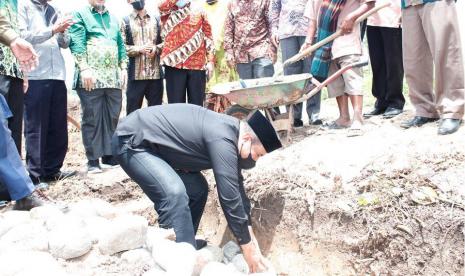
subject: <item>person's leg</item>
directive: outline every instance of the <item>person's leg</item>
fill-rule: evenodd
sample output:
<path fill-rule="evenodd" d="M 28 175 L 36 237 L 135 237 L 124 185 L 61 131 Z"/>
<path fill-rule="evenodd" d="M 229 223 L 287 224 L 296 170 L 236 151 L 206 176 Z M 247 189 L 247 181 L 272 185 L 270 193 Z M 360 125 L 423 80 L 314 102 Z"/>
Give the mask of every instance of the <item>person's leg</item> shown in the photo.
<path fill-rule="evenodd" d="M 436 88 L 434 105 L 438 107 L 442 119 L 462 119 L 464 114 L 465 101 L 464 96 L 465 93 L 464 68 L 457 14 L 454 0 L 446 0 L 423 5 L 419 12 L 426 38 L 433 57 L 435 68 L 435 73 L 434 80 Z"/>
<path fill-rule="evenodd" d="M 26 156 L 27 168 L 34 182 L 39 182 L 39 178 L 42 178 L 46 176 L 45 167 L 46 161 L 47 141 L 48 137 L 50 112 L 57 107 L 52 105 L 52 97 L 53 91 L 50 81 L 38 80 L 30 80 L 27 94 L 25 95 L 24 104 L 25 106 L 24 119 L 26 150 Z M 52 143 L 56 143 L 59 141 L 49 141 Z"/>
<path fill-rule="evenodd" d="M 146 150 L 142 149 L 130 150 L 121 137 L 113 136 L 113 151 L 119 163 L 123 169 L 142 189 L 154 204 L 158 217 L 158 221 L 161 228 L 173 228 L 176 235 L 176 242 L 188 242 L 196 248 L 194 227 L 192 221 L 191 212 L 189 208 L 189 198 L 182 180 L 169 164 L 154 154 Z"/>
<path fill-rule="evenodd" d="M 337 103 L 339 112 L 339 117 L 335 120 L 333 124 L 330 125 L 331 128 L 342 128 L 349 127 L 351 123 L 349 111 L 348 106 L 348 97 L 345 93 L 345 85 L 344 80 L 342 76 L 339 77 L 332 82 L 328 84 L 327 89 L 328 87 L 328 94 L 330 98 L 336 98 Z M 332 60 L 330 66 L 329 71 L 329 75 L 331 75 L 338 71 L 340 67 L 338 63 L 340 59 L 335 59 L 337 60 Z"/>
<path fill-rule="evenodd" d="M 385 81 L 386 90 L 385 99 L 387 107 L 403 110 L 405 99 L 403 95 L 403 79 L 404 73 L 402 57 L 402 28 L 380 28 L 383 44 L 385 45 L 383 54 L 386 67 L 386 83 Z"/>
<path fill-rule="evenodd" d="M 11 131 L 13 140 L 14 140 L 18 150 L 18 151 L 21 156 L 22 140 L 23 115 L 24 109 L 24 101 L 23 80 L 18 78 L 11 78 L 8 94 L 7 101 L 13 115 L 14 116 L 8 119 L 8 126 Z"/>
<path fill-rule="evenodd" d="M 173 67 L 165 66 L 165 75 L 167 95 L 168 99 L 168 103 L 186 103 L 187 76 L 187 70 L 174 68 Z"/>
<path fill-rule="evenodd" d="M 56 80 L 52 81 L 51 106 L 54 107 L 49 110 L 49 118 L 48 116 L 49 126 L 47 135 L 44 170 L 46 176 L 52 176 L 60 172 L 62 166 L 65 158 L 68 147 L 67 109 L 67 88 L 64 81 Z"/>
<path fill-rule="evenodd" d="M 203 106 L 205 98 L 206 80 L 206 72 L 203 70 L 187 70 L 188 72 L 187 87 L 188 103 Z"/>
<path fill-rule="evenodd" d="M 253 61 L 253 78 L 259 78 L 272 77 L 274 74 L 274 66 L 272 62 L 269 58 L 258 58 Z"/>
<path fill-rule="evenodd" d="M 358 67 L 359 68 L 352 68 L 343 73 L 342 77 L 344 81 L 344 92 L 350 99 L 352 107 L 354 113 L 352 119 L 351 125 L 351 129 L 352 133 L 349 133 L 350 136 L 359 135 L 363 124 L 363 115 L 362 111 L 363 105 L 363 72 L 362 68 Z M 360 55 L 349 55 L 340 58 L 339 63 L 340 67 L 344 67 L 349 65 L 360 61 Z"/>
<path fill-rule="evenodd" d="M 127 115 L 136 110 L 141 108 L 143 100 L 145 89 L 146 91 L 146 82 L 142 80 L 130 80 L 128 82 L 126 94 L 127 103 L 126 108 Z"/>
<path fill-rule="evenodd" d="M 383 38 L 382 34 L 381 27 L 373 26 L 367 26 L 366 34 L 367 34 L 368 45 L 370 60 L 372 71 L 372 94 L 376 99 L 374 108 L 374 112 L 369 112 L 375 114 L 366 114 L 369 115 L 378 115 L 382 113 L 386 110 L 387 106 L 386 97 L 387 81 L 386 62 L 386 58 L 390 59 L 396 57 L 385 57 L 385 46 L 388 47 L 385 43 L 387 43 Z"/>
<path fill-rule="evenodd" d="M 249 79 L 253 79 L 253 67 L 252 62 L 248 62 L 250 63 L 240 63 L 236 65 L 236 68 L 239 75 L 239 78 L 244 80 Z"/>
<path fill-rule="evenodd" d="M 299 52 L 300 48 L 299 37 L 294 36 L 279 40 L 280 43 L 283 61 L 287 60 Z M 304 61 L 299 61 L 285 67 L 283 71 L 284 75 L 291 75 L 303 73 L 303 65 Z M 299 103 L 294 106 L 294 120 L 301 120 L 302 116 L 302 109 L 303 103 Z M 294 121 L 294 126 L 300 121 Z M 285 107 L 289 110 L 289 105 Z"/>
<path fill-rule="evenodd" d="M 101 147 L 100 145 L 101 151 L 102 163 L 113 166 L 118 164 L 113 161 L 111 142 L 118 123 L 119 117 L 121 111 L 122 99 L 122 91 L 119 89 L 104 89 L 104 110 L 102 126 Z"/>
<path fill-rule="evenodd" d="M 25 169 L 19 155 L 15 144 L 11 136 L 11 133 L 7 126 L 7 119 L 0 108 L 0 180 L 6 187 L 12 200 L 18 200 L 26 197 L 34 191 L 34 186 Z M 4 99 L 0 99 L 0 101 L 4 101 Z M 1 94 L 0 97 L 4 97 Z"/>
<path fill-rule="evenodd" d="M 178 171 L 179 176 L 183 182 L 186 189 L 187 194 L 189 198 L 189 207 L 191 214 L 193 224 L 195 233 L 197 233 L 201 218 L 202 217 L 208 196 L 208 183 L 204 177 L 201 172 L 186 172 L 188 173 Z"/>
<path fill-rule="evenodd" d="M 415 116 L 430 118 L 438 118 L 439 116 L 435 106 L 435 99 L 433 91 L 433 60 L 430 48 L 427 41 L 420 16 L 418 12 L 420 6 L 413 6 L 402 10 L 402 22 L 403 26 L 402 35 L 403 63 L 406 78 L 409 88 L 409 95 L 411 102 L 415 109 Z M 431 5 L 432 3 L 426 4 Z"/>
<path fill-rule="evenodd" d="M 161 79 L 158 79 L 154 80 L 148 80 L 149 84 L 147 88 L 145 96 L 147 100 L 147 104 L 148 106 L 161 105 L 162 103 L 164 89 L 163 86 L 163 80 Z"/>
<path fill-rule="evenodd" d="M 309 120 L 310 124 L 319 125 L 317 124 L 322 124 L 322 122 L 319 117 L 320 117 L 321 101 L 321 91 L 312 96 L 310 99 L 307 100 L 306 105 L 306 110 Z M 312 59 L 313 58 L 309 57 L 302 61 L 302 73 L 310 73 Z M 305 42 L 306 37 L 299 37 L 299 44 L 301 48 L 302 46 Z M 320 82 L 324 81 L 324 79 L 323 78 L 315 77 Z"/>
<path fill-rule="evenodd" d="M 104 89 L 95 89 L 90 92 L 83 89 L 78 89 L 77 91 L 81 104 L 81 130 L 83 142 L 87 159 L 94 162 L 99 160 L 101 156 L 102 132 L 104 100 Z"/>

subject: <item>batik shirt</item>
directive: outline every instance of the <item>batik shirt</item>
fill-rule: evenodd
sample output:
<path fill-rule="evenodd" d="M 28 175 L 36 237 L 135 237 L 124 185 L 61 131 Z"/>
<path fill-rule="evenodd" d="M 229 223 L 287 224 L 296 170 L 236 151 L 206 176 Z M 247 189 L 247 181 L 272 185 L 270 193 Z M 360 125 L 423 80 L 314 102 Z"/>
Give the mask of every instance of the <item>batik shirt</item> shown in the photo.
<path fill-rule="evenodd" d="M 11 77 L 22 78 L 23 76 L 18 63 L 10 48 L 4 44 L 0 44 L 0 75 L 11 76 Z M 8 20 L 10 26 L 13 31 L 19 34 L 18 20 L 17 7 L 17 0 L 0 0 L 0 15 Z M 8 41 L 11 42 L 11 35 L 9 35 Z"/>
<path fill-rule="evenodd" d="M 161 64 L 179 69 L 200 70 L 205 70 L 207 61 L 213 62 L 215 51 L 210 24 L 204 11 L 202 6 L 197 3 L 190 3 L 180 9 L 176 5 L 177 0 L 163 0 L 159 6 L 161 15 L 162 37 L 164 44 L 163 50 L 161 56 Z"/>
<path fill-rule="evenodd" d="M 153 59 L 139 52 L 146 45 L 150 45 L 154 46 L 161 43 L 160 29 L 157 19 L 147 14 L 141 18 L 137 12 L 133 12 L 126 18 L 122 22 L 120 30 L 124 41 L 126 44 L 126 50 L 129 57 L 128 76 L 129 80 L 145 80 L 160 79 L 160 58 L 158 53 Z"/>
<path fill-rule="evenodd" d="M 401 0 L 401 5 L 403 9 L 404 9 L 411 6 L 422 5 L 426 3 L 432 3 L 430 2 L 441 1 L 439 0 Z"/>
<path fill-rule="evenodd" d="M 225 23 L 224 48 L 228 56 L 233 57 L 236 63 L 248 63 L 258 58 L 266 57 L 271 59 L 275 58 L 277 48 L 271 44 L 271 37 L 272 33 L 269 13 L 270 0 L 232 0 L 228 5 L 228 12 Z"/>
<path fill-rule="evenodd" d="M 101 14 L 92 7 L 88 6 L 74 14 L 74 20 L 75 24 L 71 26 L 69 30 L 70 40 L 70 49 L 75 58 L 76 66 L 75 74 L 74 89 L 83 88 L 83 84 L 79 72 L 91 69 L 96 79 L 95 89 L 106 88 L 122 89 L 121 76 L 121 70 L 127 70 L 127 57 L 125 47 L 120 30 L 120 25 L 118 20 L 106 10 Z"/>
<path fill-rule="evenodd" d="M 269 13 L 273 34 L 277 35 L 280 39 L 296 36 L 306 36 L 308 27 L 308 19 L 304 15 L 304 11 L 308 0 L 271 0 L 270 11 Z"/>

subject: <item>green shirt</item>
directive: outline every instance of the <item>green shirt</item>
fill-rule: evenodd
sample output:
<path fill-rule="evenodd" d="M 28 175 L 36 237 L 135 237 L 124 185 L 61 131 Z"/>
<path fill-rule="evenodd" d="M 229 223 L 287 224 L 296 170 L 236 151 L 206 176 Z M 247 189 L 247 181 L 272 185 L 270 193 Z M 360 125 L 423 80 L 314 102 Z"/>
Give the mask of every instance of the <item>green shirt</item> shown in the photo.
<path fill-rule="evenodd" d="M 69 30 L 70 42 L 70 49 L 75 58 L 76 66 L 75 74 L 74 89 L 83 88 L 82 82 L 80 78 L 80 72 L 91 69 L 96 79 L 95 88 L 115 88 L 122 89 L 121 76 L 121 70 L 126 70 L 127 66 L 127 57 L 125 47 L 120 30 L 118 20 L 106 10 L 102 13 L 97 12 L 93 7 L 89 6 L 75 13 L 74 18 L 75 24 L 71 26 Z"/>
<path fill-rule="evenodd" d="M 19 65 L 16 59 L 11 50 L 8 46 L 2 43 L 10 44 L 12 40 L 18 36 L 19 32 L 18 22 L 17 5 L 17 0 L 0 0 L 0 28 L 2 44 L 0 44 L 0 75 L 4 75 L 13 77 L 22 78 L 23 76 L 20 70 Z"/>

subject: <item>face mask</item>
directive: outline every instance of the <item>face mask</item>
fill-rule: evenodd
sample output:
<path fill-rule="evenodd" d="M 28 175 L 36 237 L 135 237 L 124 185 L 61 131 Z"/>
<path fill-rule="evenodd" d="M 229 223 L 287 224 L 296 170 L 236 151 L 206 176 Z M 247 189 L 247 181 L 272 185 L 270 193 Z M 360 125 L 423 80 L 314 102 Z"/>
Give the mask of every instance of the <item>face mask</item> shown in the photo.
<path fill-rule="evenodd" d="M 105 10 L 105 6 L 104 5 L 96 4 L 94 8 L 95 8 L 95 10 L 99 12 L 103 12 Z"/>
<path fill-rule="evenodd" d="M 212 5 L 216 3 L 218 1 L 216 0 L 206 0 L 206 3 L 210 5 Z"/>
<path fill-rule="evenodd" d="M 131 4 L 135 10 L 140 11 L 144 9 L 145 5 L 145 0 L 141 0 L 133 2 Z"/>
<path fill-rule="evenodd" d="M 256 164 L 256 162 L 257 161 L 253 160 L 251 152 L 249 152 L 248 158 L 244 159 L 240 156 L 240 152 L 242 151 L 242 147 L 241 145 L 241 149 L 239 153 L 239 165 L 241 169 L 248 170 L 254 168 Z"/>
<path fill-rule="evenodd" d="M 188 0 L 179 0 L 176 2 L 176 6 L 179 8 L 181 8 L 188 4 L 190 1 Z"/>

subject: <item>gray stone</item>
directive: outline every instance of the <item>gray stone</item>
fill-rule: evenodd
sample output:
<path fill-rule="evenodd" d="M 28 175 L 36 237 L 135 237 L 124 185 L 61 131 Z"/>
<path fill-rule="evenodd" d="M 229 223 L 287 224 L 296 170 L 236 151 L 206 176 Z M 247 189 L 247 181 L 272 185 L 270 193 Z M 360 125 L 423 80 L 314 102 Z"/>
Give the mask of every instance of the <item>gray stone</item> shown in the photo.
<path fill-rule="evenodd" d="M 2 219 L 0 225 L 0 237 L 4 235 L 6 233 L 12 228 L 20 224 L 27 223 L 31 221 L 30 217 L 29 212 L 25 211 L 8 211 L 0 215 Z"/>
<path fill-rule="evenodd" d="M 152 255 L 154 259 L 156 264 L 166 271 L 171 275 L 181 275 L 179 276 L 188 275 L 192 275 L 197 261 L 197 256 L 196 251 L 193 246 L 187 243 L 176 243 L 172 241 L 166 240 L 161 240 L 152 250 Z"/>
<path fill-rule="evenodd" d="M 108 219 L 112 219 L 117 217 L 119 215 L 123 215 L 120 211 L 109 203 L 101 199 L 96 198 L 92 199 L 88 199 L 84 200 L 69 205 L 69 214 L 82 217 L 100 216 Z"/>
<path fill-rule="evenodd" d="M 52 231 L 62 228 L 82 228 L 86 226 L 86 225 L 83 218 L 82 217 L 71 214 L 70 215 L 58 216 L 49 217 L 45 222 L 45 226 L 47 230 Z"/>
<path fill-rule="evenodd" d="M 206 263 L 213 262 L 222 262 L 223 258 L 223 256 L 222 249 L 216 246 L 211 245 L 207 245 L 207 246 L 197 251 L 197 253 Z"/>
<path fill-rule="evenodd" d="M 107 224 L 106 229 L 102 230 L 102 236 L 100 237 L 98 245 L 100 250 L 103 254 L 111 255 L 118 252 L 139 248 L 143 246 L 146 240 L 146 238 L 148 223 L 144 217 L 138 216 L 128 215 L 126 216 L 119 217 Z"/>
<path fill-rule="evenodd" d="M 30 210 L 30 215 L 31 219 L 37 220 L 41 220 L 46 221 L 51 218 L 62 218 L 64 215 L 62 211 L 56 207 L 52 205 L 46 205 L 38 207 L 37 207 Z"/>
<path fill-rule="evenodd" d="M 24 250 L 48 251 L 48 234 L 42 222 L 36 221 L 31 221 L 33 222 L 19 224 L 12 228 L 5 234 L 0 238 L 0 251 L 4 252 L 6 248 L 7 249 L 12 248 Z"/>
<path fill-rule="evenodd" d="M 92 248 L 92 240 L 89 234 L 85 230 L 84 228 L 68 228 L 64 227 L 50 232 L 49 239 L 49 250 L 52 255 L 56 258 L 68 259 L 72 259 L 83 255 L 89 252 Z"/>
<path fill-rule="evenodd" d="M 149 251 L 152 251 L 153 247 L 156 246 L 156 243 L 161 240 L 166 239 L 174 241 L 176 237 L 173 229 L 166 229 L 150 226 L 147 231 L 147 236 L 146 240 L 145 245 Z"/>
<path fill-rule="evenodd" d="M 217 262 L 210 262 L 205 266 L 200 274 L 200 276 L 235 276 L 240 275 L 240 273 L 234 270 L 236 269 L 229 267 L 223 263 Z"/>
<path fill-rule="evenodd" d="M 68 275 L 54 258 L 49 253 L 36 251 L 17 251 L 13 250 L 0 255 L 0 260 L 1 276 L 20 276 L 43 275 L 64 276 Z"/>
<path fill-rule="evenodd" d="M 151 255 L 151 252 L 144 248 L 140 248 L 142 249 L 137 249 L 131 250 L 124 252 L 121 256 L 121 261 L 124 266 L 130 266 L 132 271 L 136 271 L 147 270 L 152 268 L 156 265 Z"/>
<path fill-rule="evenodd" d="M 235 242 L 231 241 L 230 241 L 224 245 L 222 249 L 223 255 L 223 259 L 225 263 L 227 263 L 231 262 L 234 257 L 235 256 L 241 253 L 241 250 L 239 246 Z"/>
<path fill-rule="evenodd" d="M 243 254 L 239 254 L 235 256 L 234 257 L 231 262 L 239 272 L 247 274 L 249 273 L 249 268 L 247 263 L 244 258 Z"/>
<path fill-rule="evenodd" d="M 110 220 L 107 219 L 103 217 L 97 216 L 93 216 L 91 217 L 87 217 L 82 220 L 84 220 L 85 228 L 91 239 L 93 243 L 98 243 L 98 242 L 103 235 L 105 235 L 105 229 L 109 228 Z"/>

